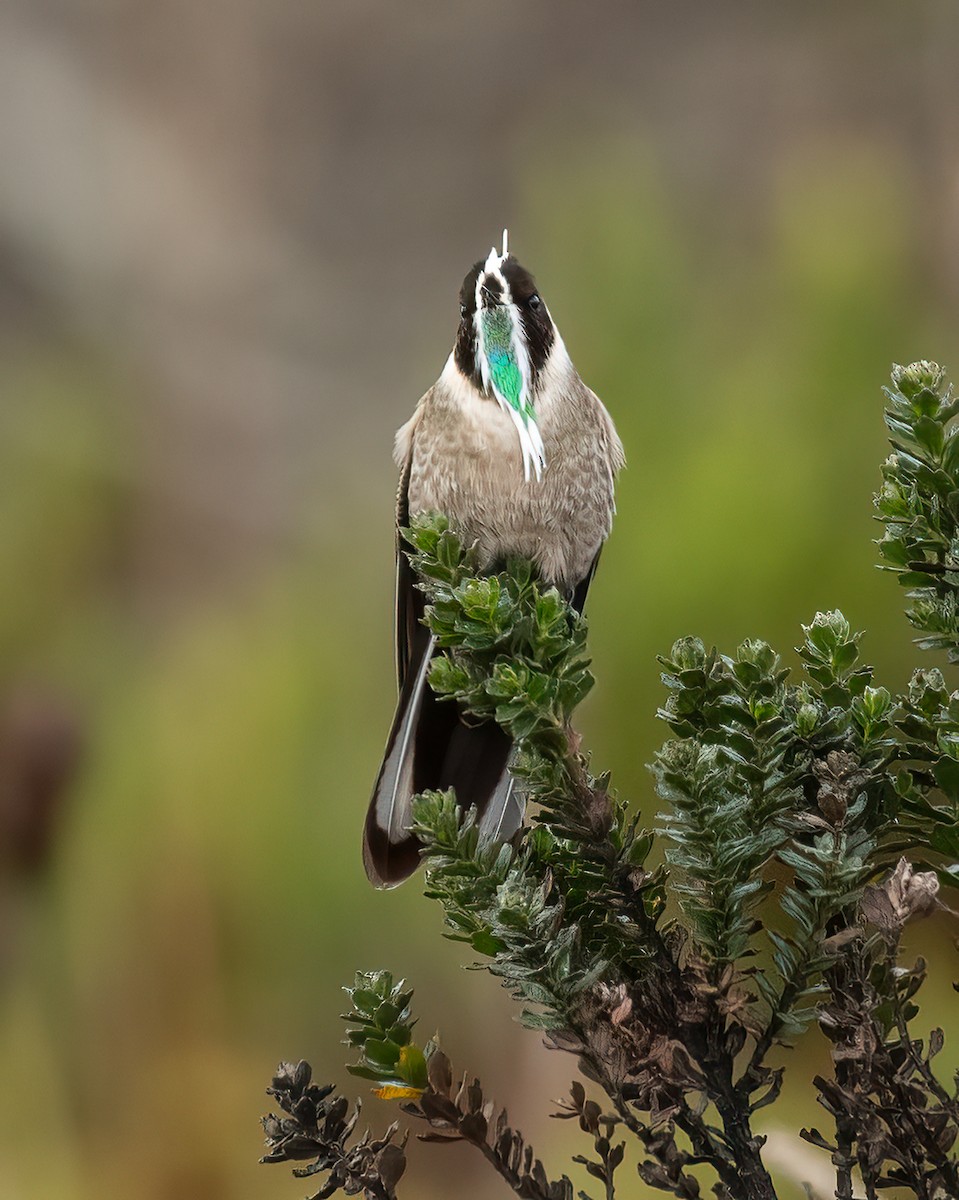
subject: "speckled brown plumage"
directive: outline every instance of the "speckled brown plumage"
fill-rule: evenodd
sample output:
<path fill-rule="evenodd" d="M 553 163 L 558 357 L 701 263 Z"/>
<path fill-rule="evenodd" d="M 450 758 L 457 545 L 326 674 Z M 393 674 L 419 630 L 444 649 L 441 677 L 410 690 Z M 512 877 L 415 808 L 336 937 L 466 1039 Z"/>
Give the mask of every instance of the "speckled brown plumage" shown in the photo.
<path fill-rule="evenodd" d="M 532 559 L 545 580 L 570 594 L 586 573 L 610 530 L 614 509 L 613 488 L 615 475 L 623 463 L 622 447 L 607 411 L 566 361 L 547 369 L 543 399 L 536 405 L 548 464 L 542 480 L 524 481 L 521 455 L 512 422 L 491 399 L 484 397 L 450 367 L 419 403 L 413 417 L 397 434 L 396 457 L 402 471 L 409 465 L 408 512 L 442 511 L 467 541 L 478 540 L 482 569 L 488 569 L 511 553 Z"/>

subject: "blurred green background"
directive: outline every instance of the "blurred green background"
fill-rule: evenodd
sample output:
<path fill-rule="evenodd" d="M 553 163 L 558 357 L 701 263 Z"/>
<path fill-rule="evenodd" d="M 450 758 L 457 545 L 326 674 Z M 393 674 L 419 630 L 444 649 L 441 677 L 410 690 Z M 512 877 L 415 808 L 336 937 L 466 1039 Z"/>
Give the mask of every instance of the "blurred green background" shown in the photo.
<path fill-rule="evenodd" d="M 661 739 L 656 655 L 688 632 L 731 650 L 744 636 L 765 637 L 787 657 L 816 608 L 843 608 L 887 685 L 901 688 L 917 660 L 893 580 L 875 571 L 870 498 L 885 449 L 880 391 L 891 362 L 930 356 L 959 369 L 959 108 L 955 95 L 959 10 L 950 0 L 753 3 L 613 2 L 595 9 L 567 0 L 401 5 L 382 0 L 87 1 L 8 0 L 0 11 L 0 836 L 0 1200 L 176 1200 L 303 1196 L 304 1185 L 257 1165 L 265 1088 L 277 1059 L 304 1056 L 353 1095 L 336 1017 L 355 968 L 387 967 L 415 983 L 424 1034 L 439 1026 L 455 1064 L 479 1071 L 557 1174 L 565 1167 L 567 1130 L 546 1118 L 576 1066 L 519 1029 L 492 979 L 467 973 L 416 883 L 384 896 L 368 888 L 358 856 L 361 822 L 392 710 L 392 434 L 439 371 L 451 345 L 461 276 L 509 224 L 511 246 L 534 271 L 578 367 L 613 413 L 627 450 L 617 522 L 589 603 L 597 688 L 581 714 L 587 746 L 652 821 L 657 806 L 644 765 Z M 783 1103 L 763 1113 L 786 1198 L 825 1167 L 795 1130 L 819 1119 L 807 1078 L 824 1049 L 811 1034 Z M 406 1184 L 407 1197 L 500 1197 L 503 1186 L 463 1149 L 422 1147 Z M 921 1020 L 954 1024 L 943 1064 L 956 1066 L 953 928 L 930 922 L 911 938 L 935 966 Z M 382 1125 L 393 1113 L 371 1098 L 366 1114 Z"/>

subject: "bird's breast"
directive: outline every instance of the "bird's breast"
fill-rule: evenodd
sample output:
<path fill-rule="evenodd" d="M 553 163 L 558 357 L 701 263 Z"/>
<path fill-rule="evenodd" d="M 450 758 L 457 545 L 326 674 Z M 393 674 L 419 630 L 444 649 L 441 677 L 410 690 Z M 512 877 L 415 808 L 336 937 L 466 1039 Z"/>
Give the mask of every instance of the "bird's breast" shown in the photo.
<path fill-rule="evenodd" d="M 548 461 L 541 480 L 524 478 L 522 455 L 515 426 L 495 401 L 476 394 L 455 398 L 457 403 L 426 405 L 417 423 L 413 440 L 408 496 L 410 513 L 439 510 L 464 537 L 477 541 L 482 569 L 488 569 L 511 554 L 531 558 L 546 579 L 564 589 L 572 588 L 586 573 L 609 529 L 612 513 L 612 472 L 598 432 L 578 414 L 566 422 L 557 404 L 546 408 L 539 419 Z"/>

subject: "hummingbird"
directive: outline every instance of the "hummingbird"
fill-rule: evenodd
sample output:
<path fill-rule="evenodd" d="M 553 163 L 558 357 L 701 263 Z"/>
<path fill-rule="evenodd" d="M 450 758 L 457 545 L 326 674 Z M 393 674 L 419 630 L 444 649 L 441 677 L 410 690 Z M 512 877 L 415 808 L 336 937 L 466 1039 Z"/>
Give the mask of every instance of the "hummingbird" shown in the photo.
<path fill-rule="evenodd" d="M 441 512 L 466 544 L 474 543 L 480 572 L 495 572 L 512 556 L 530 559 L 544 584 L 556 587 L 580 613 L 614 514 L 614 480 L 624 463 L 623 449 L 608 410 L 580 378 L 532 276 L 508 250 L 508 231 L 504 230 L 502 246 L 474 264 L 461 287 L 459 321 L 454 346 L 439 377 L 395 436 L 394 458 L 398 467 L 395 634 L 399 700 L 365 823 L 363 857 L 368 877 L 378 887 L 393 887 L 415 872 L 421 844 L 411 831 L 411 799 L 421 791 L 453 788 L 461 808 L 475 806 L 481 838 L 507 841 L 523 823 L 524 805 L 509 771 L 512 740 L 495 722 L 478 722 L 430 690 L 427 674 L 437 646 L 424 621 L 425 602 L 403 550 L 399 531 L 418 513 Z"/>

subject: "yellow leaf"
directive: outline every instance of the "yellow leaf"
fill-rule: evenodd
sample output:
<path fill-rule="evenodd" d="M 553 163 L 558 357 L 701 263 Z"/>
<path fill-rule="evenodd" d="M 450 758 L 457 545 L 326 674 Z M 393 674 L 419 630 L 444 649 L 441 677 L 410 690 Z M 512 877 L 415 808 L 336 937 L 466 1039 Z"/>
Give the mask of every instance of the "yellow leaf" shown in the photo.
<path fill-rule="evenodd" d="M 416 1099 L 422 1094 L 425 1089 L 419 1088 L 392 1085 L 388 1085 L 377 1089 L 373 1089 L 373 1094 L 382 1099 L 388 1100 L 411 1099 Z"/>

